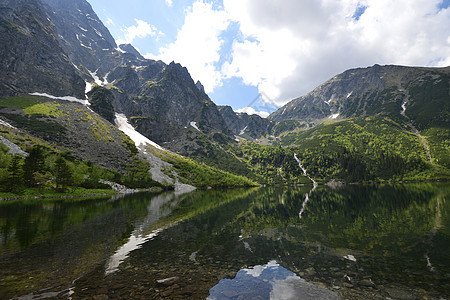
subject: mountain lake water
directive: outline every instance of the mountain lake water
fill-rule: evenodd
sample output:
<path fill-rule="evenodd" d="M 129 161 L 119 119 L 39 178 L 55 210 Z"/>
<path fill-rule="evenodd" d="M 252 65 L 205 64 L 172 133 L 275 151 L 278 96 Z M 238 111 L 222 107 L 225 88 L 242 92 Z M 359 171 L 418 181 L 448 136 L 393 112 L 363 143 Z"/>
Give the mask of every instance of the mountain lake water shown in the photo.
<path fill-rule="evenodd" d="M 0 203 L 0 299 L 202 299 L 450 299 L 450 185 L 446 183 L 418 183 L 395 185 L 346 185 L 333 189 L 327 186 L 277 187 L 197 191 L 180 196 L 173 193 L 153 194 L 141 193 L 110 198 L 85 199 L 8 201 Z"/>

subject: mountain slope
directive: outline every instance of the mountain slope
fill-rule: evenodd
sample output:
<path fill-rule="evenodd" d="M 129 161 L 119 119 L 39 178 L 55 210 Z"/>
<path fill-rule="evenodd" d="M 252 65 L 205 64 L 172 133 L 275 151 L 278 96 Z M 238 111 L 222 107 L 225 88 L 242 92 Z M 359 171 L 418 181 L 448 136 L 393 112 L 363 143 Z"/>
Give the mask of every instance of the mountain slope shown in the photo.
<path fill-rule="evenodd" d="M 227 153 L 218 145 L 231 134 L 216 106 L 205 93 L 201 83 L 194 83 L 186 68 L 174 63 L 167 65 L 163 62 L 145 59 L 132 45 L 117 45 L 107 29 L 101 22 L 86 0 L 27 0 L 13 1 L 1 0 L 2 19 L 0 36 L 5 50 L 3 63 L 16 62 L 29 66 L 19 73 L 16 66 L 11 66 L 10 79 L 0 76 L 0 84 L 6 90 L 0 96 L 1 118 L 29 135 L 52 144 L 62 151 L 69 150 L 75 156 L 107 168 L 127 172 L 130 162 L 135 160 L 139 150 L 139 160 L 148 159 L 153 165 L 151 169 L 160 181 L 175 185 L 184 176 L 178 176 L 176 171 L 170 171 L 174 178 L 163 174 L 162 169 L 172 170 L 172 165 L 149 153 L 145 146 L 137 147 L 113 125 L 117 120 L 117 113 L 123 113 L 139 132 L 172 150 L 202 158 L 204 154 L 209 155 L 208 147 L 212 146 L 220 156 Z M 193 170 L 204 170 L 204 174 L 222 175 L 229 179 L 229 185 L 244 181 L 217 170 L 209 170 L 195 164 L 188 167 Z M 43 52 L 41 61 L 29 55 Z M 178 172 L 184 173 L 180 167 L 191 163 L 177 163 Z M 191 178 L 183 181 L 205 184 Z M 88 97 L 91 107 L 74 102 L 85 103 Z M 21 95 L 14 98 L 1 98 L 12 95 Z M 214 186 L 218 181 L 206 183 Z M 69 94 L 78 98 L 68 98 Z M 69 75 L 76 79 L 70 81 Z M 191 131 L 191 137 L 186 136 Z"/>
<path fill-rule="evenodd" d="M 26 95 L 0 99 L 0 114 L 6 122 L 26 132 L 31 135 L 63 149 L 69 149 L 76 156 L 84 160 L 90 161 L 100 166 L 121 171 L 125 170 L 133 155 L 137 153 L 134 143 L 124 134 L 114 126 L 106 121 L 87 107 L 79 103 L 52 99 L 36 96 Z"/>
<path fill-rule="evenodd" d="M 438 112 L 437 107 L 448 112 L 449 108 L 449 96 L 448 92 L 450 71 L 450 67 L 442 68 L 425 68 L 394 66 L 376 66 L 366 68 L 352 69 L 337 75 L 308 94 L 293 100 L 272 114 L 269 119 L 279 122 L 292 119 L 317 122 L 323 119 L 347 118 L 380 115 L 384 115 L 396 119 L 400 118 L 404 103 L 412 120 L 422 123 L 419 119 L 426 119 L 430 117 L 439 119 L 444 118 Z M 423 86 L 428 86 L 428 94 Z M 425 127 L 425 123 L 418 127 Z"/>

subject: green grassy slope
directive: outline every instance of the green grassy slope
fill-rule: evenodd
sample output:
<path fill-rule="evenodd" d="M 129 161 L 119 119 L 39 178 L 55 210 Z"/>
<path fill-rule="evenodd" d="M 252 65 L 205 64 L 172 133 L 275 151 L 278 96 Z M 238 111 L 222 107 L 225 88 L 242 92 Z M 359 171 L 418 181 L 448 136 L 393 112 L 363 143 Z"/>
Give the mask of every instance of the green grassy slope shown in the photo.
<path fill-rule="evenodd" d="M 448 160 L 450 153 L 448 146 L 448 129 L 430 129 L 425 132 L 432 156 L 432 164 L 428 160 L 427 151 L 419 137 L 410 131 L 409 127 L 400 124 L 388 118 L 377 117 L 357 118 L 326 125 L 322 125 L 304 132 L 294 132 L 284 135 L 281 139 L 282 145 L 290 147 L 297 152 L 309 174 L 318 179 L 327 180 L 335 178 L 347 181 L 376 180 L 417 180 L 450 179 Z"/>

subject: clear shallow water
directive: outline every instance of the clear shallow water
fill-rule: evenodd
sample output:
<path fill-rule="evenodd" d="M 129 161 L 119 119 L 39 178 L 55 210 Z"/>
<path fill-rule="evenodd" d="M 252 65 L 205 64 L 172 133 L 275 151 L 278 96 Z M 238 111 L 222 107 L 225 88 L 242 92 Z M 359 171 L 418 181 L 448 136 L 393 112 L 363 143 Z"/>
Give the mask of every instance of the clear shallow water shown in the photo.
<path fill-rule="evenodd" d="M 336 189 L 320 186 L 311 192 L 312 187 L 243 189 L 236 190 L 200 191 L 177 197 L 171 193 L 158 195 L 138 194 L 115 199 L 69 200 L 45 202 L 27 201 L 0 203 L 0 299 L 26 296 L 30 299 L 45 297 L 67 299 L 118 299 L 122 298 L 219 299 L 381 299 L 450 298 L 450 209 L 448 184 L 408 184 L 373 186 L 346 186 Z"/>

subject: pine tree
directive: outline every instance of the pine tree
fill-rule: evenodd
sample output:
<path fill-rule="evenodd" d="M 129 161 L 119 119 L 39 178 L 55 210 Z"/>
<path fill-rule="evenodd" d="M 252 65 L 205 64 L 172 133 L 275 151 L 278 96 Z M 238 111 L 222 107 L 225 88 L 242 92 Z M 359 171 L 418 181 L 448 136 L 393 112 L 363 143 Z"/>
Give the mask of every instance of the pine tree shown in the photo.
<path fill-rule="evenodd" d="M 9 165 L 8 170 L 9 173 L 8 178 L 8 187 L 9 191 L 14 192 L 19 192 L 23 187 L 23 182 L 22 161 L 22 156 L 18 155 L 14 155 Z"/>
<path fill-rule="evenodd" d="M 72 174 L 65 160 L 62 156 L 58 156 L 58 157 L 55 162 L 54 173 L 54 174 L 56 178 L 56 189 L 62 191 L 63 191 L 71 184 L 72 178 Z"/>
<path fill-rule="evenodd" d="M 25 161 L 23 166 L 24 178 L 25 185 L 29 187 L 33 187 L 37 186 L 37 182 L 36 177 L 37 173 L 41 173 L 43 171 L 44 161 L 44 156 L 43 151 L 41 146 L 34 146 L 31 150 L 28 157 L 25 158 Z"/>

